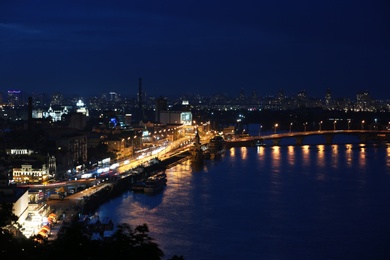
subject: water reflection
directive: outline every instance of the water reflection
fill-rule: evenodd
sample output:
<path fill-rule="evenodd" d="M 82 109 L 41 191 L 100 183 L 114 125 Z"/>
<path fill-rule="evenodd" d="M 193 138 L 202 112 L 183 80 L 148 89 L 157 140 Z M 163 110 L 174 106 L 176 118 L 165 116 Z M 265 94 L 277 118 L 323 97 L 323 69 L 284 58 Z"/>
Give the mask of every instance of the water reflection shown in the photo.
<path fill-rule="evenodd" d="M 270 178 L 270 192 L 274 197 L 273 201 L 277 203 L 279 201 L 278 197 L 279 197 L 283 188 L 281 182 L 281 177 L 280 170 L 282 165 L 281 164 L 280 155 L 281 157 L 280 151 L 280 147 L 278 146 L 273 146 L 271 152 L 271 160 L 272 158 L 271 165 L 271 170 L 272 172 Z"/>
<path fill-rule="evenodd" d="M 257 146 L 257 153 L 261 158 L 264 156 L 265 150 L 264 152 L 265 148 L 262 146 Z"/>
<path fill-rule="evenodd" d="M 293 146 L 234 148 L 229 149 L 226 155 L 220 161 L 205 161 L 200 171 L 195 171 L 190 162 L 185 162 L 167 170 L 168 185 L 159 198 L 130 193 L 104 205 L 100 210 L 108 215 L 116 217 L 117 222 L 126 222 L 132 225 L 147 223 L 150 229 L 151 235 L 162 248 L 169 258 L 174 254 L 184 255 L 185 259 L 289 259 L 279 248 L 291 248 L 291 253 L 300 254 L 299 259 L 312 259 L 324 253 L 324 244 L 328 253 L 335 248 L 340 252 L 352 252 L 351 247 L 355 243 L 359 252 L 359 246 L 370 242 L 361 240 L 362 236 L 382 241 L 377 236 L 379 230 L 390 230 L 388 223 L 389 211 L 383 211 L 386 205 L 385 197 L 389 197 L 389 178 L 390 168 L 390 146 L 377 152 L 371 146 L 339 145 Z M 371 216 L 376 216 L 380 221 L 366 222 Z M 355 254 L 347 259 L 357 259 Z M 350 174 L 362 172 L 368 174 Z"/>
<path fill-rule="evenodd" d="M 308 145 L 303 145 L 301 150 L 302 152 L 303 157 L 301 158 L 303 159 L 302 164 L 305 166 L 309 166 L 310 164 L 310 146 Z"/>
<path fill-rule="evenodd" d="M 288 146 L 287 157 L 287 161 L 290 167 L 294 166 L 295 162 L 296 162 L 295 155 L 294 146 Z"/>
<path fill-rule="evenodd" d="M 316 169 L 316 177 L 318 181 L 325 181 L 328 174 L 329 173 L 325 171 L 326 162 L 325 153 L 325 146 L 323 145 L 318 145 L 316 146 L 317 150 L 317 155 L 315 161 L 314 159 L 314 163 L 317 165 Z"/>
<path fill-rule="evenodd" d="M 281 166 L 280 162 L 281 164 L 280 156 L 281 158 L 280 150 L 280 146 L 273 146 L 272 149 L 272 156 L 271 154 L 272 160 L 272 172 L 274 172 L 279 173 Z"/>
<path fill-rule="evenodd" d="M 317 145 L 317 157 L 316 162 L 320 168 L 326 167 L 325 166 L 325 146 L 323 145 Z"/>
<path fill-rule="evenodd" d="M 191 168 L 193 173 L 202 172 L 204 169 L 205 168 L 203 163 L 193 162 L 195 163 L 191 163 Z"/>
<path fill-rule="evenodd" d="M 247 160 L 247 158 L 248 148 L 246 147 L 241 147 L 240 152 L 241 150 L 241 158 L 239 159 L 243 160 Z"/>
<path fill-rule="evenodd" d="M 359 147 L 360 145 L 360 150 L 358 164 L 359 162 L 359 167 L 364 168 L 366 164 L 366 149 L 367 149 L 365 144 L 360 144 Z"/>
<path fill-rule="evenodd" d="M 339 163 L 338 146 L 339 145 L 331 145 L 331 166 L 332 168 L 336 168 L 339 167 L 338 163 Z"/>
<path fill-rule="evenodd" d="M 148 194 L 132 192 L 132 194 L 133 202 L 137 203 L 141 208 L 151 210 L 157 207 L 161 204 L 163 200 L 163 196 L 165 191 L 165 187 L 164 190 L 162 192 L 155 194 Z"/>
<path fill-rule="evenodd" d="M 387 155 L 386 159 L 386 163 L 387 167 L 389 167 L 390 169 L 390 144 L 388 144 L 386 148 Z M 390 173 L 389 171 L 388 173 Z"/>
<path fill-rule="evenodd" d="M 235 150 L 237 149 L 233 148 L 231 148 L 229 149 L 230 157 L 235 157 Z"/>
<path fill-rule="evenodd" d="M 346 156 L 345 154 L 346 162 L 347 166 L 350 167 L 353 165 L 353 159 L 352 146 L 351 144 L 347 144 L 345 145 L 346 151 L 345 149 Z"/>

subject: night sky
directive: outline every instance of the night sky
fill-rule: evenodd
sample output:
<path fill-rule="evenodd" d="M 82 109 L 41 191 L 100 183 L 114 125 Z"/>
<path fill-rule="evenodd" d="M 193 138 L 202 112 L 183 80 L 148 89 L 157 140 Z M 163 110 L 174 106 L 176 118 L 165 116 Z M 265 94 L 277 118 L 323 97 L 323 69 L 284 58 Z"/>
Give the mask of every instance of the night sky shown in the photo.
<path fill-rule="evenodd" d="M 238 96 L 242 88 L 247 96 L 255 89 L 259 96 L 274 95 L 282 88 L 287 95 L 294 95 L 303 90 L 311 97 L 324 97 L 327 88 L 331 89 L 334 97 L 355 97 L 356 92 L 366 90 L 376 99 L 390 98 L 390 1 L 346 0 L 287 1 L 279 0 L 205 1 L 201 0 L 159 1 L 99 1 L 29 0 L 25 1 L 1 0 L 0 5 L 0 91 L 4 93 L 12 88 L 29 93 L 50 93 L 59 92 L 84 96 L 99 95 L 104 92 L 115 91 L 123 95 L 136 96 L 139 76 L 143 79 L 143 89 L 147 96 L 173 96 L 189 94 L 213 95 L 217 93 Z"/>

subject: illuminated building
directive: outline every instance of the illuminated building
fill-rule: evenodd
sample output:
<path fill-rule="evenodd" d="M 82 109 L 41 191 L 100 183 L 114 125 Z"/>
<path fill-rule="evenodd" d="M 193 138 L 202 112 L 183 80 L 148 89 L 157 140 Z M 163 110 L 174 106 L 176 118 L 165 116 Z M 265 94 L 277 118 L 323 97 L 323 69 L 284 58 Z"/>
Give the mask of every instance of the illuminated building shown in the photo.
<path fill-rule="evenodd" d="M 7 99 L 9 107 L 10 106 L 18 106 L 22 105 L 22 92 L 18 90 L 8 90 L 8 94 Z"/>
<path fill-rule="evenodd" d="M 175 111 L 169 111 L 165 110 L 160 112 L 160 119 L 161 123 L 166 125 L 169 124 L 177 124 L 188 125 L 192 125 L 192 113 L 188 111 L 189 112 Z"/>
<path fill-rule="evenodd" d="M 49 178 L 49 173 L 45 163 L 33 162 L 24 162 L 19 164 L 20 166 L 12 169 L 13 181 L 16 183 L 41 183 Z"/>
<path fill-rule="evenodd" d="M 29 212 L 28 207 L 29 206 L 28 202 L 29 200 L 28 193 L 29 187 L 12 187 L 8 185 L 8 179 L 0 179 L 0 203 L 12 203 L 12 212 L 18 219 L 18 224 L 23 224 L 23 223 L 27 217 Z"/>
<path fill-rule="evenodd" d="M 65 107 L 57 106 L 50 106 L 47 112 L 43 112 L 43 118 L 51 118 L 53 122 L 60 121 L 62 121 L 62 116 L 68 114 L 68 110 L 66 106 Z"/>
<path fill-rule="evenodd" d="M 77 109 L 76 111 L 77 113 L 81 113 L 86 116 L 88 117 L 89 116 L 89 112 L 87 108 L 82 100 L 79 100 L 76 104 Z"/>

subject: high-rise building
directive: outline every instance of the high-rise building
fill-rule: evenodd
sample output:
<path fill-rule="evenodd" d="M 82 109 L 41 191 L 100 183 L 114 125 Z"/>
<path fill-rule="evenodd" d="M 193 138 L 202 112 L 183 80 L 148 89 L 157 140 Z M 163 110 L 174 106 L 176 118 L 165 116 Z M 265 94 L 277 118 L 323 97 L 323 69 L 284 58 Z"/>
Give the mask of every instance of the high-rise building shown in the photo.
<path fill-rule="evenodd" d="M 164 110 L 167 110 L 167 100 L 161 96 L 162 97 L 160 97 L 156 99 L 155 110 L 155 118 L 156 122 L 160 122 L 160 112 Z"/>
<path fill-rule="evenodd" d="M 302 107 L 306 107 L 307 105 L 307 95 L 306 90 L 302 90 L 298 92 L 297 97 L 297 107 L 302 108 Z"/>
<path fill-rule="evenodd" d="M 369 111 L 373 110 L 372 105 L 372 100 L 368 91 L 361 91 L 363 92 L 358 92 L 356 95 L 357 102 L 356 103 L 357 109 L 361 111 Z"/>
<path fill-rule="evenodd" d="M 241 101 L 245 100 L 245 92 L 243 88 L 240 89 L 239 100 L 243 100 Z"/>
<path fill-rule="evenodd" d="M 22 92 L 19 90 L 8 90 L 8 92 L 7 101 L 9 106 L 18 106 L 22 105 Z"/>
<path fill-rule="evenodd" d="M 146 116 L 145 114 L 143 101 L 144 95 L 144 93 L 142 89 L 142 78 L 139 78 L 139 82 L 138 99 L 138 106 L 142 120 L 146 120 Z"/>
<path fill-rule="evenodd" d="M 330 89 L 329 88 L 326 90 L 325 99 L 325 108 L 330 109 L 332 106 L 331 102 L 332 98 L 332 94 Z"/>
<path fill-rule="evenodd" d="M 143 106 L 143 98 L 142 83 L 142 78 L 139 78 L 139 83 L 137 96 L 138 98 L 138 107 L 141 109 Z"/>
<path fill-rule="evenodd" d="M 53 105 L 62 105 L 63 101 L 64 98 L 62 94 L 58 93 L 56 93 L 52 95 L 50 104 Z"/>
<path fill-rule="evenodd" d="M 109 101 L 114 102 L 116 102 L 120 100 L 120 95 L 118 93 L 114 92 L 109 92 Z"/>

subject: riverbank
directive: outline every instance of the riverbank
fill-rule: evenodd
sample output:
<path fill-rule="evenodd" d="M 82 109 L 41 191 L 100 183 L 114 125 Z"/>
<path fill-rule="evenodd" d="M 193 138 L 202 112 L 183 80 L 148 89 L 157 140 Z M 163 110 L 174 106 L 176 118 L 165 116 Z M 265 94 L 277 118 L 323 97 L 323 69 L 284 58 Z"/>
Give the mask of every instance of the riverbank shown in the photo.
<path fill-rule="evenodd" d="M 182 152 L 162 160 L 158 163 L 145 167 L 140 173 L 132 172 L 124 173 L 115 177 L 108 181 L 66 197 L 62 200 L 48 200 L 47 203 L 50 208 L 50 211 L 56 214 L 61 225 L 51 235 L 51 240 L 55 239 L 66 231 L 66 230 L 73 222 L 77 220 L 79 215 L 88 215 L 92 214 L 104 203 L 119 196 L 125 192 L 131 189 L 132 184 L 151 175 L 155 172 L 164 169 L 171 168 L 184 160 L 188 160 L 189 152 Z"/>

